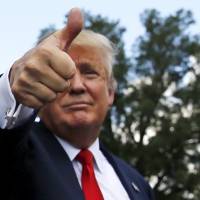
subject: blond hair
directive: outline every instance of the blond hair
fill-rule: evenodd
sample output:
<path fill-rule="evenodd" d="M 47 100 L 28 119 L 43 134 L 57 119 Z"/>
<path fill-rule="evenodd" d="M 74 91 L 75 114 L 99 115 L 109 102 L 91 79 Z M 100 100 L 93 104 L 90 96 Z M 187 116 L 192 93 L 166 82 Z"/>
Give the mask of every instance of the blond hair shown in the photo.
<path fill-rule="evenodd" d="M 73 41 L 71 45 L 72 46 L 86 46 L 90 47 L 97 48 L 101 49 L 104 54 L 104 59 L 106 59 L 107 63 L 106 69 L 108 74 L 109 84 L 113 89 L 116 89 L 116 82 L 114 78 L 113 71 L 113 66 L 115 61 L 116 49 L 114 45 L 108 38 L 101 34 L 97 33 L 93 31 L 84 29 L 79 34 Z"/>

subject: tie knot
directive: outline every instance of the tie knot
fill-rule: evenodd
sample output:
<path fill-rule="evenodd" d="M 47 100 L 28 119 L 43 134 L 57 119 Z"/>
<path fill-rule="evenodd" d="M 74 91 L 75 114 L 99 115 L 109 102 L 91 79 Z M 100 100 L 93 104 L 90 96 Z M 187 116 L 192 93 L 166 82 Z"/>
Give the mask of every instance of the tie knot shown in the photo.
<path fill-rule="evenodd" d="M 90 150 L 84 149 L 83 150 L 82 149 L 76 157 L 77 160 L 82 163 L 82 165 L 88 164 L 92 164 L 93 162 L 93 156 L 92 152 L 88 151 Z"/>

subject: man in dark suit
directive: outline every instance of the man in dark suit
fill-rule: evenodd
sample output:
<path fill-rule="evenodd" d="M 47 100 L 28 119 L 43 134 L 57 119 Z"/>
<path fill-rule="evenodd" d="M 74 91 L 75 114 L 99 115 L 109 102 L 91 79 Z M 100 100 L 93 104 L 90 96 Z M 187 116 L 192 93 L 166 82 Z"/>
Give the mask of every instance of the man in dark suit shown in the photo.
<path fill-rule="evenodd" d="M 153 200 L 153 195 L 151 189 L 140 174 L 123 161 L 110 153 L 99 142 L 100 129 L 109 108 L 113 104 L 114 97 L 115 83 L 112 72 L 112 66 L 114 58 L 113 48 L 109 40 L 101 34 L 86 30 L 82 30 L 83 24 L 83 18 L 79 9 L 75 8 L 70 11 L 66 27 L 54 33 L 40 42 L 37 46 L 29 51 L 21 58 L 15 62 L 9 72 L 0 78 L 0 93 L 3 97 L 0 101 L 0 154 L 1 160 L 0 171 L 1 195 L 2 199 L 15 200 L 99 200 Z M 41 119 L 40 123 L 33 123 L 37 113 Z"/>

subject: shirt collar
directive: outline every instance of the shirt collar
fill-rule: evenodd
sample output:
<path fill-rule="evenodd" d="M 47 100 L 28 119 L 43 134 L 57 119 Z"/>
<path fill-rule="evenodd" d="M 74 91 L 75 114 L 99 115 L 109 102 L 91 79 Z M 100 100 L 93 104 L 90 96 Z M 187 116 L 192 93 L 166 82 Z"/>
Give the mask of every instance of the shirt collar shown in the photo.
<path fill-rule="evenodd" d="M 94 157 L 95 163 L 96 166 L 98 171 L 102 172 L 103 167 L 103 163 L 105 159 L 105 158 L 100 150 L 99 139 L 97 138 L 92 145 L 88 148 L 92 153 Z M 56 135 L 55 136 L 56 138 L 63 148 L 69 157 L 72 163 L 75 159 L 75 158 L 81 150 L 75 147 L 65 140 L 61 138 Z"/>

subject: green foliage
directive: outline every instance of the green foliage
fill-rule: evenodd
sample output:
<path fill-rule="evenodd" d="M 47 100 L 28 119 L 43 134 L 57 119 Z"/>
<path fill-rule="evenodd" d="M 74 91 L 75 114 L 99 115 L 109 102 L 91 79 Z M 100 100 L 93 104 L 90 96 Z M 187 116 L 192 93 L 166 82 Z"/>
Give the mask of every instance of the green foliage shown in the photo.
<path fill-rule="evenodd" d="M 41 43 L 39 42 L 44 39 L 54 32 L 56 31 L 56 29 L 54 25 L 49 25 L 49 27 L 45 28 L 43 28 L 40 32 L 40 34 L 39 34 L 37 43 Z"/>
<path fill-rule="evenodd" d="M 157 199 L 166 200 L 200 200 L 200 91 L 200 36 L 191 34 L 189 27 L 194 24 L 194 20 L 190 11 L 179 10 L 174 14 L 163 18 L 157 10 L 146 10 L 140 17 L 146 31 L 144 35 L 140 36 L 134 45 L 132 59 L 128 58 L 124 48 L 123 34 L 127 31 L 119 25 L 119 21 L 112 21 L 99 15 L 93 16 L 87 13 L 85 27 L 101 33 L 105 35 L 117 45 L 118 51 L 114 68 L 114 73 L 118 83 L 115 102 L 113 107 L 109 112 L 108 116 L 102 129 L 101 138 L 108 148 L 137 168 L 150 182 L 154 189 Z M 130 74 L 134 74 L 135 79 L 131 80 L 128 78 Z M 185 77 L 193 77 L 192 80 Z"/>
<path fill-rule="evenodd" d="M 136 142 L 132 140 L 135 158 L 134 163 L 141 172 L 148 177 L 155 180 L 154 187 L 157 199 L 169 199 L 173 200 L 186 199 L 199 199 L 195 192 L 199 194 L 200 166 L 199 162 L 200 156 L 200 126 L 199 122 L 200 106 L 198 90 L 199 88 L 199 74 L 196 73 L 192 60 L 198 61 L 198 56 L 200 53 L 200 41 L 199 36 L 195 36 L 189 33 L 189 28 L 194 22 L 191 12 L 182 10 L 177 11 L 174 15 L 162 18 L 157 10 L 146 10 L 141 18 L 147 32 L 138 39 L 134 52 L 138 52 L 134 56 L 135 64 L 132 68 L 137 75 L 139 83 L 131 85 L 132 91 L 128 96 L 129 102 L 125 104 L 131 110 L 132 116 L 132 123 L 128 118 L 128 123 L 124 123 L 124 127 L 131 126 L 134 120 L 137 124 L 133 131 L 128 131 L 127 135 L 131 134 L 134 138 L 135 133 L 138 133 L 140 139 Z M 188 85 L 184 81 L 190 72 L 197 79 Z M 170 91 L 171 95 L 167 95 L 167 91 Z"/>

